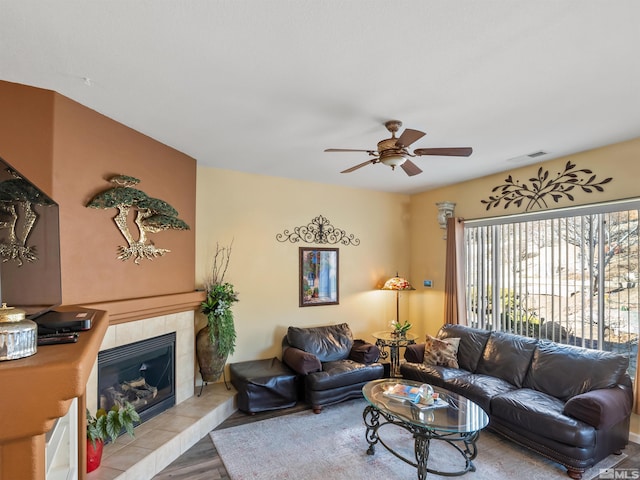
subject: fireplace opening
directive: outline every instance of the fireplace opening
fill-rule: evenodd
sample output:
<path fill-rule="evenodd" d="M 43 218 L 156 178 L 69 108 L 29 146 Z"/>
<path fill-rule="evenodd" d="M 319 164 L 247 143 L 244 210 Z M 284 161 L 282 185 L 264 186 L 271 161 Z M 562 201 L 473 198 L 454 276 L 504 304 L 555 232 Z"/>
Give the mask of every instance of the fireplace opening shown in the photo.
<path fill-rule="evenodd" d="M 114 404 L 120 406 L 126 401 L 132 404 L 144 422 L 175 405 L 175 353 L 176 333 L 168 334 L 98 352 L 98 406 L 108 411 Z"/>

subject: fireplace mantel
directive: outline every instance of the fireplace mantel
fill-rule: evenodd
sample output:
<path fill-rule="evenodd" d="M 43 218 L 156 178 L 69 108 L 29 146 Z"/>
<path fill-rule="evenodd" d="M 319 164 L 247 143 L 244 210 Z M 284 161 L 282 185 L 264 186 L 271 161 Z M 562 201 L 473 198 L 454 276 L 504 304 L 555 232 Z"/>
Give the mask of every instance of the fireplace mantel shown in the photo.
<path fill-rule="evenodd" d="M 66 414 L 73 398 L 78 398 L 78 416 L 84 426 L 86 383 L 108 326 L 107 312 L 99 311 L 95 318 L 91 330 L 81 333 L 77 343 L 38 347 L 37 353 L 30 357 L 0 363 L 0 383 L 3 387 L 0 405 L 0 479 L 26 479 L 40 480 L 45 478 L 45 435 L 53 426 L 56 420 Z M 83 426 L 78 434 L 80 447 L 84 453 L 85 437 Z"/>
<path fill-rule="evenodd" d="M 161 296 L 120 300 L 82 305 L 99 311 L 91 329 L 81 333 L 77 343 L 39 347 L 35 355 L 22 359 L 0 362 L 0 385 L 4 385 L 0 400 L 0 480 L 45 480 L 45 435 L 53 426 L 58 418 L 66 415 L 73 398 L 78 398 L 79 450 L 79 478 L 85 478 L 86 446 L 85 435 L 86 387 L 108 327 L 112 325 L 129 322 L 147 317 L 197 309 L 204 298 L 204 291 L 195 291 Z M 63 309 L 74 310 L 73 305 Z"/>
<path fill-rule="evenodd" d="M 149 297 L 118 300 L 88 304 L 86 306 L 90 308 L 107 311 L 109 314 L 109 324 L 113 325 L 146 318 L 196 309 L 205 298 L 205 291 L 193 291 L 189 292 Z"/>

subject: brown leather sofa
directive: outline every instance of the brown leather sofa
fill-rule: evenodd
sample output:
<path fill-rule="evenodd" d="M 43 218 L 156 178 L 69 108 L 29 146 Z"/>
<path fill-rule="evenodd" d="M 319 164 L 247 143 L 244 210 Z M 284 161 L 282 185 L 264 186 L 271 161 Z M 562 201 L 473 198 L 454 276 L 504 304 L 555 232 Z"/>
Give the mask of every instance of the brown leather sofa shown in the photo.
<path fill-rule="evenodd" d="M 559 344 L 544 340 L 536 340 L 517 335 L 481 330 L 458 325 L 444 325 L 437 335 L 438 339 L 460 338 L 457 356 L 458 368 L 423 363 L 425 344 L 417 344 L 407 347 L 401 373 L 404 378 L 438 386 L 463 395 L 480 405 L 490 416 L 489 428 L 505 437 L 565 466 L 570 477 L 580 480 L 584 471 L 612 453 L 619 453 L 628 443 L 630 417 L 633 401 L 632 383 L 627 371 L 628 359 L 621 355 Z"/>
<path fill-rule="evenodd" d="M 320 413 L 323 406 L 362 396 L 362 388 L 366 383 L 383 377 L 384 371 L 383 365 L 377 362 L 380 354 L 378 347 L 367 342 L 354 340 L 348 324 L 343 324 L 304 328 L 290 326 L 282 342 L 282 359 L 285 364 L 300 375 L 303 382 L 304 398 L 312 406 L 314 413 Z"/>

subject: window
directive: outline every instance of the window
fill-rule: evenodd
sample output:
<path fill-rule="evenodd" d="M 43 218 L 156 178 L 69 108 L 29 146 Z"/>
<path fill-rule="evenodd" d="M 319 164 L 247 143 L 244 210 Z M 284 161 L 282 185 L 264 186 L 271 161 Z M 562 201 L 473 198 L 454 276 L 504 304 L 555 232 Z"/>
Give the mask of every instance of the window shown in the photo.
<path fill-rule="evenodd" d="M 629 374 L 634 375 L 637 358 L 639 323 L 639 249 L 638 226 L 640 199 L 594 206 L 566 209 L 465 222 L 467 288 L 466 293 L 469 324 L 479 328 L 511 332 L 535 338 L 546 338 L 557 342 L 621 353 L 630 358 Z"/>

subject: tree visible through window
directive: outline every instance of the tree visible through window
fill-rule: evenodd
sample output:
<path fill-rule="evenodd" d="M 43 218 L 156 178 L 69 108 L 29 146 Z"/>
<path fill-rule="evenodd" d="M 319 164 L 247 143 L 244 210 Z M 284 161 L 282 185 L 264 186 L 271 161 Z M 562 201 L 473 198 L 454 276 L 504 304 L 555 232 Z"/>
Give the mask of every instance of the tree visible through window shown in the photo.
<path fill-rule="evenodd" d="M 622 353 L 630 358 L 629 373 L 633 376 L 636 366 L 639 329 L 640 261 L 638 227 L 640 200 L 609 204 L 466 222 L 465 227 L 468 319 L 471 325 L 479 328 L 511 332 L 537 338 L 546 338 L 557 342 Z"/>

